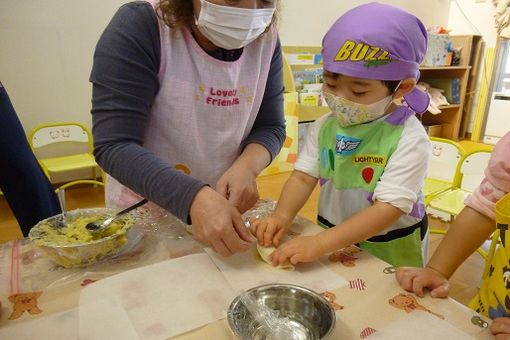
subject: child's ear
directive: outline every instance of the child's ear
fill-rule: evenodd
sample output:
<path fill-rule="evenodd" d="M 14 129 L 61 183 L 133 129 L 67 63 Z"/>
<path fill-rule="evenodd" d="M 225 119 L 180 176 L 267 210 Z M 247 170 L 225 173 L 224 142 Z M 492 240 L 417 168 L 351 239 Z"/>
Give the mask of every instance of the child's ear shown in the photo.
<path fill-rule="evenodd" d="M 408 78 L 403 80 L 402 80 L 394 95 L 394 99 L 397 99 L 402 97 L 410 92 L 415 88 L 416 84 L 416 80 L 413 78 Z"/>

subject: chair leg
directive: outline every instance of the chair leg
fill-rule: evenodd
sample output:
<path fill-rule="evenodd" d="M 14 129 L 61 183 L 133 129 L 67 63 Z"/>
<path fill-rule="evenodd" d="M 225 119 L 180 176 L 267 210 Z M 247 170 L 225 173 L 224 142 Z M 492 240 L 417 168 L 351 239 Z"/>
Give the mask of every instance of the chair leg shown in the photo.
<path fill-rule="evenodd" d="M 78 184 L 91 184 L 95 186 L 104 186 L 104 183 L 101 182 L 96 180 L 75 180 L 77 181 L 73 181 L 66 183 L 63 185 L 57 188 L 56 190 L 65 189 Z"/>
<path fill-rule="evenodd" d="M 429 229 L 429 233 L 432 234 L 438 234 L 445 235 L 447 232 L 447 230 L 439 229 Z"/>

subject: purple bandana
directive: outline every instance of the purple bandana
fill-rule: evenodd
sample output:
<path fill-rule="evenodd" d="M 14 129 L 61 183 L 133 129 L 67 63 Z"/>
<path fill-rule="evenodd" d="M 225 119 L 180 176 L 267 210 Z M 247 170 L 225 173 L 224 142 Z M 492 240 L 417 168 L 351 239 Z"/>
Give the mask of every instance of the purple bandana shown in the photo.
<path fill-rule="evenodd" d="M 322 50 L 324 70 L 352 77 L 390 81 L 411 78 L 418 80 L 420 75 L 419 66 L 427 49 L 427 32 L 421 21 L 413 15 L 403 10 L 393 6 L 374 2 L 356 7 L 347 12 L 336 21 L 326 34 L 322 43 Z M 425 112 L 429 103 L 429 96 L 416 88 L 404 97 L 409 107 L 419 114 Z"/>

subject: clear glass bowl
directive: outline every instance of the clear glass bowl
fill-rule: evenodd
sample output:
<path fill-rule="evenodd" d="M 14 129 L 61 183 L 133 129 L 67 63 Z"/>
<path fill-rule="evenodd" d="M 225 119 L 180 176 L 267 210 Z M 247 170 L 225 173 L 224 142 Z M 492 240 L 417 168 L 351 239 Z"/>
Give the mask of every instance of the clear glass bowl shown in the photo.
<path fill-rule="evenodd" d="M 29 234 L 29 238 L 49 256 L 54 262 L 67 268 L 76 267 L 83 267 L 95 264 L 117 254 L 122 250 L 128 239 L 127 235 L 136 218 L 129 214 L 118 218 L 113 222 L 111 227 L 97 235 L 90 234 L 85 227 L 87 223 L 109 217 L 119 211 L 115 209 L 99 208 L 91 208 L 89 209 L 78 209 L 66 212 L 66 227 L 58 227 L 61 220 L 61 215 L 54 216 L 41 221 L 32 228 Z"/>

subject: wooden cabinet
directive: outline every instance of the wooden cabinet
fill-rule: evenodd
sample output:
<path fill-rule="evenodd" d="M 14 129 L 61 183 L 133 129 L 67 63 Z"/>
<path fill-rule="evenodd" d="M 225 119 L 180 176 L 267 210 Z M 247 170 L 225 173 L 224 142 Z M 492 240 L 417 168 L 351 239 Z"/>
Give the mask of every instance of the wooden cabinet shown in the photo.
<path fill-rule="evenodd" d="M 454 140 L 463 139 L 467 131 L 476 90 L 482 44 L 481 36 L 477 35 L 451 35 L 450 39 L 454 48 L 461 48 L 460 62 L 458 66 L 426 67 L 420 67 L 421 74 L 420 81 L 427 82 L 427 79 L 451 79 L 455 78 L 459 79 L 459 103 L 440 107 L 442 112 L 436 115 L 426 112 L 422 117 L 422 123 L 426 126 L 440 126 L 441 130 L 438 136 Z"/>
<path fill-rule="evenodd" d="M 438 107 L 442 112 L 438 114 L 433 114 L 427 111 L 422 115 L 422 122 L 424 126 L 441 126 L 441 131 L 436 136 L 449 139 L 458 140 L 464 112 L 465 99 L 470 67 L 468 66 L 446 66 L 444 67 L 424 67 L 420 68 L 421 75 L 420 80 L 421 81 L 427 82 L 427 79 L 443 79 L 441 78 L 459 79 L 460 93 L 459 97 L 460 101 L 458 104 L 454 104 Z"/>

